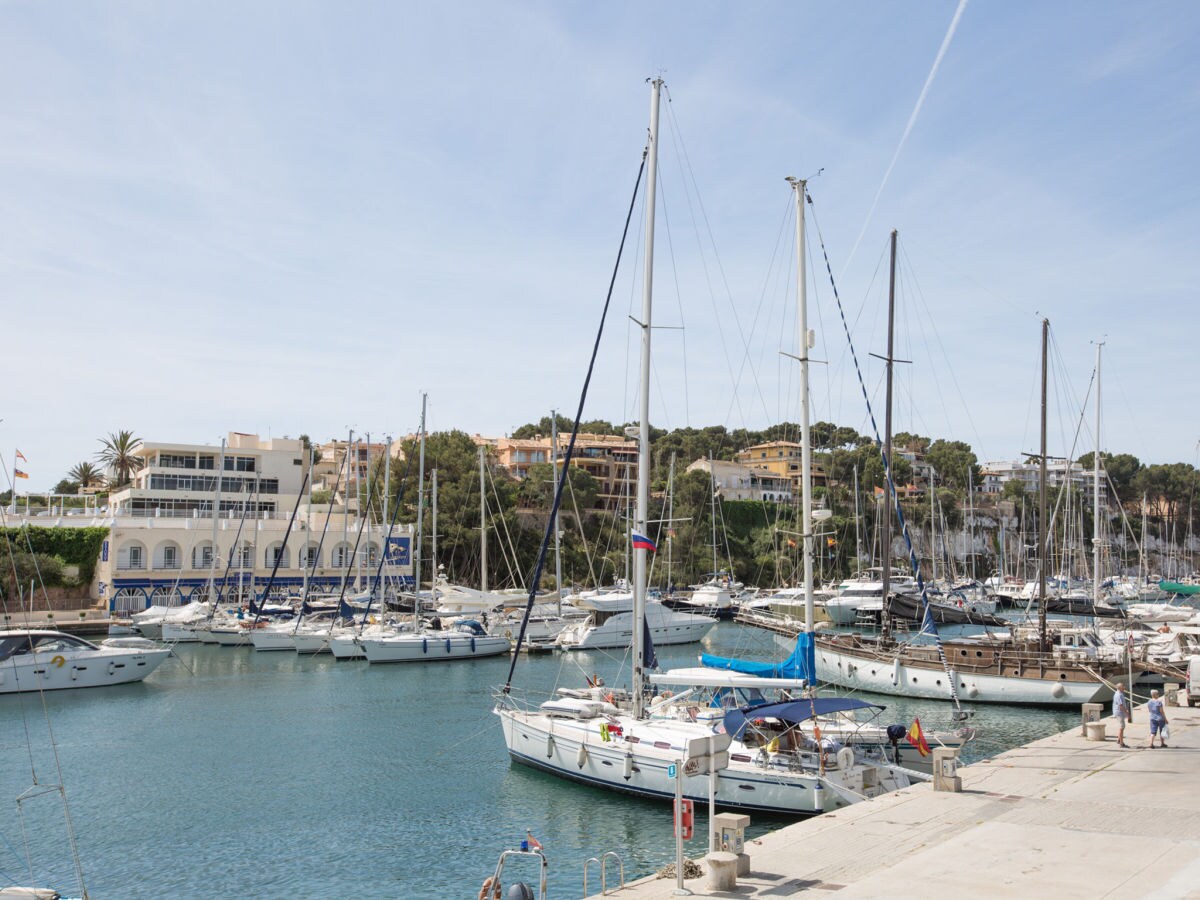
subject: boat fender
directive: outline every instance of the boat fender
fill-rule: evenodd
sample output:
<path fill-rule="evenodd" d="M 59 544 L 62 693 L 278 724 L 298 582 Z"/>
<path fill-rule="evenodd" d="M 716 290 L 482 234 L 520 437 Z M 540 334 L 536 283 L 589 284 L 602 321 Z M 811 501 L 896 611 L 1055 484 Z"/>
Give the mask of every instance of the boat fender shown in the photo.
<path fill-rule="evenodd" d="M 445 649 L 447 653 L 451 653 L 451 638 L 446 638 L 445 641 Z"/>
<path fill-rule="evenodd" d="M 1050 692 L 1054 698 L 1062 698 L 1066 693 L 1066 687 L 1061 683 L 1056 683 Z"/>
<path fill-rule="evenodd" d="M 896 657 L 893 665 L 892 682 L 893 686 L 897 686 L 901 680 L 901 663 L 899 657 Z"/>
<path fill-rule="evenodd" d="M 580 769 L 587 763 L 588 755 L 586 745 L 581 745 L 577 757 L 577 764 Z"/>
<path fill-rule="evenodd" d="M 814 811 L 820 813 L 824 811 L 824 785 L 819 778 L 814 785 L 813 790 Z"/>
<path fill-rule="evenodd" d="M 977 686 L 971 685 L 967 690 L 967 696 L 972 699 L 976 698 L 979 694 L 979 690 Z"/>
<path fill-rule="evenodd" d="M 633 771 L 633 758 L 632 754 L 626 754 L 624 758 L 623 778 L 627 781 L 632 777 Z"/>
<path fill-rule="evenodd" d="M 849 747 L 843 747 L 837 751 L 836 757 L 838 769 L 843 772 L 847 771 L 854 765 L 855 757 L 853 749 Z"/>
<path fill-rule="evenodd" d="M 57 655 L 50 660 L 56 667 L 61 668 L 65 663 L 65 657 L 61 655 Z"/>
<path fill-rule="evenodd" d="M 473 635 L 470 639 L 470 647 L 473 654 L 476 652 L 476 640 Z"/>
<path fill-rule="evenodd" d="M 422 652 L 427 654 L 428 648 L 428 642 L 427 638 L 422 638 Z"/>
<path fill-rule="evenodd" d="M 555 739 L 552 734 L 547 736 L 547 758 L 553 757 L 555 748 Z"/>

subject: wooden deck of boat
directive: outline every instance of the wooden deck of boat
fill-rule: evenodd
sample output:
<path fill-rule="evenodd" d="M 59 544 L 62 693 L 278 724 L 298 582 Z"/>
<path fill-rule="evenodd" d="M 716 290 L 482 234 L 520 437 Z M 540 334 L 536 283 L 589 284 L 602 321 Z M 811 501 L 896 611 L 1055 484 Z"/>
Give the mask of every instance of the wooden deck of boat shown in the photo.
<path fill-rule="evenodd" d="M 1200 709 L 1167 707 L 1171 733 L 1168 749 L 1148 749 L 1148 719 L 1142 708 L 1125 732 L 1130 749 L 1119 749 L 1113 736 L 1103 743 L 1085 741 L 1078 727 L 958 770 L 964 784 L 962 793 L 934 792 L 927 783 L 783 828 L 748 844 L 752 874 L 739 878 L 737 892 L 708 892 L 707 876 L 685 882 L 696 897 L 757 898 L 798 896 L 807 891 L 834 892 L 838 898 L 964 896 L 1030 898 L 1200 897 Z M 663 900 L 674 896 L 675 880 L 649 878 L 607 893 L 622 900 Z"/>

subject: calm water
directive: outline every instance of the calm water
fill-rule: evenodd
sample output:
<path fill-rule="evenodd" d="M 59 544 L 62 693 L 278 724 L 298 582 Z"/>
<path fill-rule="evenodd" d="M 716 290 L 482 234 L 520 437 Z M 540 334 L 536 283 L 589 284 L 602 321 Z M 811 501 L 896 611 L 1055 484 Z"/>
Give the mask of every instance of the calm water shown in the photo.
<path fill-rule="evenodd" d="M 90 895 L 97 900 L 253 895 L 267 897 L 473 897 L 503 848 L 515 846 L 528 828 L 546 845 L 552 897 L 580 897 L 584 860 L 611 848 L 623 856 L 627 878 L 648 874 L 674 857 L 670 806 L 582 787 L 509 763 L 492 705 L 492 691 L 506 676 L 508 658 L 435 664 L 380 666 L 234 648 L 185 645 L 144 684 L 46 694 Z M 0 696 L 0 883 L 29 881 L 14 798 L 31 784 L 27 723 L 41 782 L 56 781 L 40 702 L 36 696 Z M 52 795 L 28 802 L 25 816 L 37 882 L 76 892 L 59 801 Z M 963 756 L 974 760 L 1076 723 L 1078 713 L 980 707 L 974 721 L 982 734 Z M 519 661 L 515 685 L 537 691 L 581 684 L 583 673 L 600 672 L 610 684 L 625 683 L 620 653 L 533 656 Z M 722 623 L 704 643 L 704 649 L 722 654 L 780 658 L 770 634 Z M 883 720 L 907 723 L 918 713 L 926 729 L 949 726 L 950 705 L 876 698 L 888 707 Z M 658 649 L 664 666 L 694 665 L 699 646 Z M 704 822 L 698 817 L 691 857 L 704 853 Z M 598 876 L 593 866 L 588 887 L 598 891 Z M 780 824 L 763 820 L 756 831 Z"/>

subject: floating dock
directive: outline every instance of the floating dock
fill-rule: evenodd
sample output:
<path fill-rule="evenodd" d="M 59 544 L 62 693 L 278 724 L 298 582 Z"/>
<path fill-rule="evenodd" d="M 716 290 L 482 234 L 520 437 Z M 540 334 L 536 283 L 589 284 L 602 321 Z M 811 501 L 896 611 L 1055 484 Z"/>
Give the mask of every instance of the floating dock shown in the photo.
<path fill-rule="evenodd" d="M 934 791 L 931 784 L 919 785 L 791 825 L 747 843 L 751 874 L 738 877 L 736 892 L 710 891 L 707 876 L 685 882 L 694 897 L 773 898 L 832 893 L 840 898 L 915 897 L 1054 898 L 1200 898 L 1200 709 L 1166 707 L 1171 732 L 1167 748 L 1149 749 L 1148 717 L 1143 707 L 1134 710 L 1134 721 L 1125 729 L 1129 749 L 1118 748 L 1109 717 L 1107 741 L 1086 741 L 1080 726 L 957 770 L 963 784 L 961 793 Z M 624 900 L 664 900 L 675 897 L 675 879 L 647 878 L 606 894 Z"/>

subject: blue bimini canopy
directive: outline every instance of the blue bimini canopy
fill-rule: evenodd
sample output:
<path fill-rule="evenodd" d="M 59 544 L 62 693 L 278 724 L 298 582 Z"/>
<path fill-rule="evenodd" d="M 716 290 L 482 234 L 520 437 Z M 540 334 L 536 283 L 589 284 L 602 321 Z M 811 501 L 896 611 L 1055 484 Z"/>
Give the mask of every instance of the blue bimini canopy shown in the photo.
<path fill-rule="evenodd" d="M 775 718 L 795 725 L 816 717 L 867 708 L 883 711 L 885 707 L 855 698 L 828 697 L 772 703 L 743 707 L 728 711 L 724 718 L 724 728 L 735 740 L 741 738 L 749 722 L 756 719 Z"/>
<path fill-rule="evenodd" d="M 706 653 L 701 655 L 701 664 L 706 667 L 752 675 L 765 678 L 790 678 L 803 679 L 815 684 L 815 650 L 811 633 L 801 632 L 797 638 L 797 644 L 792 654 L 785 660 L 778 663 L 760 662 L 715 656 Z"/>

